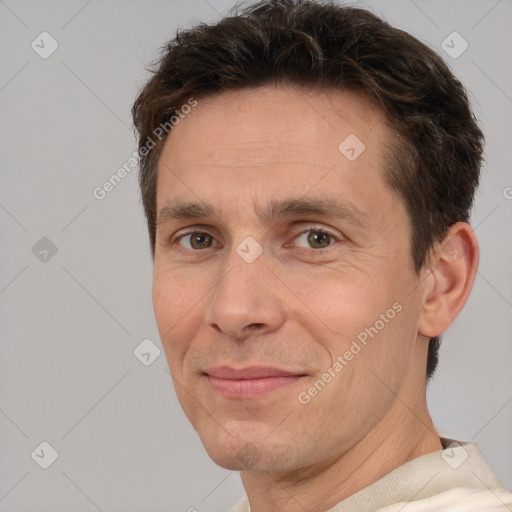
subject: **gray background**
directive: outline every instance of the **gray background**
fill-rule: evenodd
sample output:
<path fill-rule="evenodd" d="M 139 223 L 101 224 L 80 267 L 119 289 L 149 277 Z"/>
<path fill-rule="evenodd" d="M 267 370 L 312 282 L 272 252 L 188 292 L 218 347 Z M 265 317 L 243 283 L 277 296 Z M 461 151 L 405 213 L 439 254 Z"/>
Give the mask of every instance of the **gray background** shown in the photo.
<path fill-rule="evenodd" d="M 147 74 L 143 69 L 179 26 L 218 19 L 233 3 L 225 0 L 155 1 L 28 1 L 0 0 L 0 122 L 1 158 L 0 225 L 1 240 L 0 295 L 1 363 L 0 376 L 0 511 L 188 511 L 225 511 L 244 493 L 237 473 L 217 467 L 208 457 L 177 404 L 163 353 L 146 367 L 132 351 L 147 337 L 161 348 L 151 306 L 151 260 L 134 170 L 100 202 L 92 193 L 132 156 L 135 146 L 129 109 Z M 512 275 L 512 199 L 511 155 L 512 74 L 510 70 L 512 3 L 508 1 L 388 1 L 363 3 L 440 52 L 469 90 L 487 138 L 487 158 L 472 220 L 481 245 L 481 267 L 468 305 L 444 338 L 439 370 L 428 391 L 433 420 L 444 435 L 478 442 L 486 459 L 506 486 L 512 489 L 512 345 L 511 341 Z M 60 46 L 48 59 L 42 59 L 30 46 L 43 30 L 49 32 Z M 469 43 L 469 48 L 455 60 L 440 48 L 443 40 L 455 30 Z M 45 440 L 60 454 L 47 470 L 35 463 L 50 455 L 30 456 Z M 58 248 L 55 255 L 44 253 L 44 241 L 32 249 L 45 236 Z"/>

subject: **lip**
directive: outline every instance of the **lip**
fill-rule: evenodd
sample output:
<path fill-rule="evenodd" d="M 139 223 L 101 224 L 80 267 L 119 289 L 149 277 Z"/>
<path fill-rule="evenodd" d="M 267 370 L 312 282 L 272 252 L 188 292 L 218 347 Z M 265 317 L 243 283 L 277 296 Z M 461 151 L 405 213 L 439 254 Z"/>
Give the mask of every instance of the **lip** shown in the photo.
<path fill-rule="evenodd" d="M 237 369 L 226 365 L 222 366 L 212 367 L 205 370 L 206 375 L 213 377 L 230 380 L 242 380 L 266 378 L 287 377 L 300 375 L 298 373 L 274 367 L 262 366 L 249 366 Z"/>
<path fill-rule="evenodd" d="M 229 398 L 241 399 L 256 398 L 277 390 L 293 383 L 306 375 L 274 367 L 256 366 L 250 366 L 237 369 L 227 366 L 218 366 L 209 368 L 205 370 L 205 375 L 211 388 L 215 391 Z"/>

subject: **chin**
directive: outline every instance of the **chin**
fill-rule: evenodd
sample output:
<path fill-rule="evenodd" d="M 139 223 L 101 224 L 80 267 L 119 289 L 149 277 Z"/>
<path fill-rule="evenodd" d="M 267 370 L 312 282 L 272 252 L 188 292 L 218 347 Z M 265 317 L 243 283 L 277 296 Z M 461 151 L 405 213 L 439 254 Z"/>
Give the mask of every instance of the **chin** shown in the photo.
<path fill-rule="evenodd" d="M 252 469 L 266 469 L 261 466 L 268 466 L 264 462 L 264 454 L 272 453 L 268 446 L 263 446 L 260 440 L 255 440 L 258 436 L 251 435 L 249 432 L 229 432 L 220 428 L 212 428 L 205 431 L 198 430 L 203 445 L 210 458 L 218 465 L 226 469 L 240 471 Z"/>
<path fill-rule="evenodd" d="M 204 445 L 207 452 L 210 457 L 217 465 L 226 469 L 237 471 L 242 471 L 250 469 L 259 469 L 259 464 L 261 461 L 261 452 L 251 443 L 245 443 L 245 445 L 228 447 L 217 444 L 213 446 Z"/>
<path fill-rule="evenodd" d="M 203 444 L 210 458 L 218 465 L 223 468 L 235 471 L 287 471 L 295 468 L 296 461 L 290 460 L 290 454 L 277 445 L 264 444 L 263 442 L 254 442 L 248 439 L 220 439 L 221 436 L 214 438 L 210 438 L 206 443 L 203 439 Z M 297 455 L 295 450 L 293 455 Z"/>
<path fill-rule="evenodd" d="M 237 471 L 255 470 L 262 471 L 281 471 L 290 469 L 299 456 L 296 443 L 292 440 L 290 435 L 269 435 L 272 431 L 267 422 L 231 420 L 215 421 L 210 417 L 204 417 L 192 424 L 199 436 L 204 447 L 210 458 L 218 465 L 226 469 Z"/>

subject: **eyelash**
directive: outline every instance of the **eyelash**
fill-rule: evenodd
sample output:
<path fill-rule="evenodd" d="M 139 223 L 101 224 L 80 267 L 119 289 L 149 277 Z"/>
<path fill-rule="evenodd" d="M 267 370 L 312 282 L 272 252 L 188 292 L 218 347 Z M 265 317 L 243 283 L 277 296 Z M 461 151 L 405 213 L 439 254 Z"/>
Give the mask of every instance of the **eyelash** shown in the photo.
<path fill-rule="evenodd" d="M 312 232 L 324 234 L 329 236 L 335 241 L 326 247 L 320 249 L 300 247 L 292 245 L 299 253 L 304 254 L 321 253 L 319 254 L 326 255 L 331 251 L 332 246 L 341 241 L 340 237 L 329 231 L 318 226 L 313 225 L 295 235 L 292 240 L 295 240 L 305 233 Z M 178 235 L 171 241 L 171 245 L 179 244 L 182 238 L 195 233 L 206 234 L 210 235 L 215 239 L 211 233 L 206 230 L 199 227 L 194 228 L 190 228 Z M 201 252 L 201 250 L 191 250 L 195 252 Z M 188 251 L 191 249 L 181 248 L 183 250 Z M 286 244 L 288 247 L 292 244 Z"/>
<path fill-rule="evenodd" d="M 311 254 L 326 255 L 330 253 L 332 249 L 332 246 L 341 241 L 340 237 L 329 231 L 325 229 L 318 226 L 313 225 L 295 235 L 292 240 L 295 240 L 304 234 L 311 232 L 319 233 L 324 234 L 329 236 L 333 242 L 324 248 L 310 248 L 301 247 L 293 245 L 293 246 L 300 254 L 304 254 L 311 255 Z"/>

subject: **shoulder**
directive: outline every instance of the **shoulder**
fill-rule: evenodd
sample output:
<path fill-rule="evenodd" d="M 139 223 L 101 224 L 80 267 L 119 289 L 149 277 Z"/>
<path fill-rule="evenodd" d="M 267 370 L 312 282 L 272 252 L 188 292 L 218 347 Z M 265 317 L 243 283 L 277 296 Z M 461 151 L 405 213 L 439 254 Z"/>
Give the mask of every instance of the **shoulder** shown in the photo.
<path fill-rule="evenodd" d="M 466 487 L 457 487 L 423 499 L 409 501 L 395 504 L 378 510 L 378 512 L 396 512 L 407 505 L 407 511 L 412 512 L 503 512 L 512 511 L 512 494 L 504 488 L 495 488 L 477 489 Z"/>
<path fill-rule="evenodd" d="M 248 500 L 246 496 L 244 496 L 240 501 L 236 503 L 237 504 L 228 511 L 230 512 L 250 512 L 250 508 Z"/>

